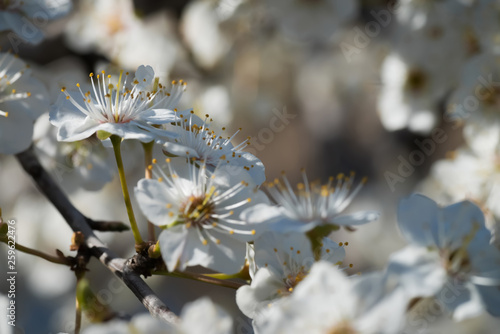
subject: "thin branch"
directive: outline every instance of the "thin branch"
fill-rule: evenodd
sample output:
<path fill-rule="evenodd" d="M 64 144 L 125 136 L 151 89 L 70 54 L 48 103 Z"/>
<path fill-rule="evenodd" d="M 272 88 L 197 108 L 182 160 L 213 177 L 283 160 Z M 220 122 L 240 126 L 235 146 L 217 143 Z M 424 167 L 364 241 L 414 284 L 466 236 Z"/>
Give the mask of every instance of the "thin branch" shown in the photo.
<path fill-rule="evenodd" d="M 59 187 L 41 165 L 31 147 L 29 149 L 16 155 L 16 157 L 24 169 L 34 180 L 38 188 L 56 208 L 64 218 L 73 231 L 81 231 L 85 237 L 85 243 L 93 256 L 97 258 L 112 272 L 125 283 L 128 287 L 144 305 L 153 316 L 161 319 L 169 323 L 176 323 L 178 318 L 154 293 L 150 287 L 135 273 L 130 270 L 126 265 L 126 260 L 118 257 L 103 243 L 96 236 L 88 223 L 89 219 L 74 207 Z"/>
<path fill-rule="evenodd" d="M 57 264 L 67 265 L 71 265 L 69 262 L 62 258 L 45 253 L 38 250 L 27 247 L 22 245 L 18 243 L 15 244 L 15 249 L 21 252 L 22 252 L 35 256 L 42 258 L 50 262 Z M 1 237 L 0 235 L 0 242 L 6 243 L 7 244 L 9 240 L 5 237 Z"/>
<path fill-rule="evenodd" d="M 95 231 L 114 232 L 121 232 L 130 230 L 130 227 L 119 221 L 95 221 L 90 219 L 89 218 L 87 222 L 91 228 Z"/>

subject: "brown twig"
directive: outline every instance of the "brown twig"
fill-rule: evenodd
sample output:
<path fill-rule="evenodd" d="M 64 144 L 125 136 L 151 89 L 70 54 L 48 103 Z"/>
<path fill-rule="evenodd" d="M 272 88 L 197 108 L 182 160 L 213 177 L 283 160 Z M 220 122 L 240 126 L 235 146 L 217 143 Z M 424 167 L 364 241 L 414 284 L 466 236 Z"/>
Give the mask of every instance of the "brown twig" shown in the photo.
<path fill-rule="evenodd" d="M 66 196 L 48 173 L 44 169 L 41 165 L 32 148 L 29 149 L 16 155 L 16 157 L 24 169 L 32 178 L 36 182 L 37 187 L 56 208 L 64 218 L 73 231 L 81 231 L 85 237 L 85 243 L 91 254 L 95 257 L 127 285 L 153 316 L 161 319 L 169 323 L 176 323 L 178 318 L 154 293 L 148 285 L 141 279 L 139 275 L 131 270 L 126 264 L 126 260 L 118 257 L 110 250 L 97 238 L 89 224 L 89 219 L 74 207 Z"/>

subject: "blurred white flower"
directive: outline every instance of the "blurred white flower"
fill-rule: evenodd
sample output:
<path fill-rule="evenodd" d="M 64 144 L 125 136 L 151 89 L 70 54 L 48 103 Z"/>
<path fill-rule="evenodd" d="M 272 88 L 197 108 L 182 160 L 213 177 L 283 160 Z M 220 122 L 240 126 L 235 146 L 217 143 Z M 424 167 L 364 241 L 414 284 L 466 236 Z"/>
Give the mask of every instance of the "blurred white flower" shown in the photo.
<path fill-rule="evenodd" d="M 403 316 L 405 309 L 399 294 L 391 295 L 387 298 L 382 298 L 373 303 L 366 304 L 364 300 L 371 300 L 373 295 L 379 296 L 381 287 L 376 284 L 366 284 L 363 277 L 354 279 L 346 277 L 344 273 L 329 263 L 321 261 L 313 265 L 309 274 L 297 287 L 289 298 L 283 300 L 259 315 L 254 321 L 254 327 L 259 334 L 309 333 L 314 334 L 337 333 L 399 333 L 404 320 Z M 373 279 L 373 276 L 369 276 L 365 279 Z M 382 281 L 376 278 L 377 282 Z"/>
<path fill-rule="evenodd" d="M 254 318 L 265 308 L 269 307 L 280 298 L 290 295 L 296 287 L 308 274 L 315 261 L 315 257 L 309 239 L 302 233 L 295 232 L 284 235 L 271 232 L 266 232 L 254 241 L 255 252 L 254 259 L 248 262 L 255 262 L 257 269 L 256 273 L 251 273 L 252 279 L 251 285 L 245 285 L 238 289 L 236 295 L 236 301 L 241 311 L 250 318 Z M 340 265 L 345 256 L 345 249 L 328 238 L 324 238 L 320 259 L 335 264 Z"/>
<path fill-rule="evenodd" d="M 184 39 L 194 56 L 194 60 L 202 67 L 206 69 L 211 69 L 216 66 L 229 50 L 230 44 L 228 40 L 218 26 L 223 17 L 217 15 L 215 8 L 215 3 L 203 0 L 189 2 L 183 13 L 181 24 L 181 28 Z"/>
<path fill-rule="evenodd" d="M 481 155 L 492 155 L 500 153 L 500 113 L 497 112 L 500 107 L 500 68 L 498 65 L 500 61 L 500 55 L 490 52 L 485 52 L 471 59 L 465 66 L 463 70 L 459 86 L 450 98 L 449 103 L 449 117 L 452 119 L 461 120 L 465 122 L 463 131 L 465 139 L 472 150 Z"/>
<path fill-rule="evenodd" d="M 38 44 L 44 39 L 44 35 L 41 29 L 45 25 L 47 20 L 55 19 L 68 14 L 72 7 L 72 0 L 35 0 L 11 1 L 7 0 L 0 3 L 0 31 L 12 30 L 18 38 L 33 44 Z M 9 37 L 11 41 L 14 39 Z"/>
<path fill-rule="evenodd" d="M 116 40 L 123 32 L 127 33 L 139 25 L 139 21 L 134 12 L 133 0 L 81 0 L 78 5 L 78 9 L 69 22 L 65 31 L 68 45 L 80 52 L 90 52 L 94 48 L 105 55 L 114 53 L 117 46 Z"/>
<path fill-rule="evenodd" d="M 163 80 L 168 80 L 171 71 L 177 59 L 185 56 L 185 52 L 181 47 L 177 37 L 177 28 L 174 20 L 170 15 L 165 12 L 159 12 L 141 20 L 139 25 L 123 33 L 116 48 L 108 56 L 114 63 L 118 64 L 123 68 L 130 69 L 134 69 L 138 67 L 142 64 L 150 64 L 159 78 Z"/>
<path fill-rule="evenodd" d="M 188 266 L 200 265 L 224 273 L 234 273 L 239 271 L 244 264 L 245 259 L 246 243 L 257 237 L 263 225 L 247 223 L 240 218 L 240 213 L 252 203 L 264 203 L 268 201 L 264 193 L 257 190 L 252 178 L 243 168 L 224 165 L 217 168 L 213 173 L 209 172 L 204 164 L 198 167 L 182 158 L 173 160 L 168 158 L 165 170 L 153 168 L 153 172 L 159 179 L 141 179 L 135 189 L 135 194 L 141 210 L 152 223 L 166 228 L 159 236 L 161 253 L 169 271 L 177 269 L 183 270 Z"/>
<path fill-rule="evenodd" d="M 230 124 L 233 118 L 233 112 L 231 104 L 231 99 L 227 88 L 223 85 L 213 85 L 207 87 L 200 95 L 195 101 L 196 109 L 201 110 L 201 113 L 210 115 L 215 119 L 214 124 Z"/>
<path fill-rule="evenodd" d="M 500 23 L 498 19 L 498 16 L 500 12 L 500 3 L 495 0 L 466 0 L 473 3 L 473 27 L 479 40 L 481 49 L 487 52 L 499 50 L 500 39 L 498 33 L 500 30 Z"/>
<path fill-rule="evenodd" d="M 379 96 L 378 105 L 378 110 L 383 126 L 388 130 L 393 131 L 402 129 L 407 127 L 412 131 L 420 133 L 427 133 L 437 124 L 438 118 L 438 100 L 442 98 L 449 88 L 448 78 L 439 74 L 434 73 L 432 70 L 428 69 L 426 63 L 420 59 L 418 63 L 410 63 L 396 54 L 390 54 L 385 59 L 382 65 L 381 74 L 383 85 Z"/>
<path fill-rule="evenodd" d="M 437 161 L 432 167 L 430 176 L 422 186 L 422 190 L 426 193 L 436 197 L 448 203 L 453 203 L 466 198 L 477 203 L 487 211 L 491 213 L 498 219 L 500 219 L 500 209 L 496 203 L 500 203 L 500 158 L 497 154 L 487 155 L 479 155 L 468 148 L 463 148 L 451 153 L 449 158 Z M 489 228 L 495 230 L 494 226 L 488 225 Z"/>
<path fill-rule="evenodd" d="M 233 320 L 223 309 L 215 304 L 207 297 L 203 297 L 193 302 L 187 304 L 183 308 L 180 315 L 181 321 L 179 325 L 171 332 L 174 334 L 228 334 L 233 333 Z"/>
<path fill-rule="evenodd" d="M 393 42 L 392 50 L 382 65 L 381 74 L 383 87 L 379 97 L 378 109 L 382 123 L 386 129 L 393 131 L 408 127 L 410 131 L 426 134 L 438 123 L 438 106 L 441 101 L 458 83 L 458 71 L 469 57 L 478 51 L 478 46 L 476 37 L 470 26 L 471 19 L 467 12 L 468 7 L 455 0 L 435 1 L 405 0 L 399 2 L 395 16 L 398 21 L 391 37 Z"/>
<path fill-rule="evenodd" d="M 112 157 L 97 138 L 92 137 L 76 142 L 58 142 L 56 138 L 57 129 L 50 124 L 48 113 L 41 116 L 35 124 L 33 138 L 36 152 L 44 167 L 48 169 L 65 190 L 72 192 L 82 188 L 93 191 L 100 190 L 105 184 L 113 179 L 114 172 L 109 166 L 112 161 Z"/>
<path fill-rule="evenodd" d="M 174 112 L 170 108 L 178 101 L 186 84 L 174 82 L 169 92 L 154 77 L 154 70 L 149 66 L 142 66 L 137 69 L 134 80 L 130 85 L 128 80 L 129 73 L 121 72 L 116 86 L 111 83 L 111 75 L 105 75 L 104 71 L 97 75 L 95 82 L 93 73 L 90 74 L 93 90 L 84 93 L 78 83 L 79 92 L 68 92 L 63 86 L 59 101 L 52 108 L 50 115 L 50 122 L 59 128 L 57 136 L 59 141 L 75 141 L 87 138 L 101 130 L 118 136 L 124 139 L 137 139 L 143 142 L 149 142 L 159 137 L 168 137 L 176 135 L 152 126 L 170 122 L 174 120 Z M 144 91 L 149 87 L 153 87 L 152 91 Z"/>
<path fill-rule="evenodd" d="M 130 70 L 134 69 L 145 63 L 150 64 L 162 80 L 166 80 L 176 59 L 180 54 L 180 47 L 176 37 L 172 18 L 166 12 L 160 12 L 141 20 L 135 13 L 133 1 L 125 0 L 81 0 L 79 4 L 78 10 L 68 24 L 66 31 L 66 40 L 70 47 L 80 52 L 90 52 L 94 50 L 104 55 L 122 68 Z"/>
<path fill-rule="evenodd" d="M 231 166 L 244 168 L 252 177 L 255 183 L 260 186 L 265 180 L 265 168 L 262 162 L 258 158 L 244 150 L 250 141 L 246 140 L 235 146 L 230 141 L 237 135 L 238 131 L 230 137 L 224 138 L 209 127 L 212 121 L 208 113 L 203 121 L 191 111 L 188 113 L 176 113 L 175 117 L 175 121 L 170 124 L 165 125 L 165 129 L 172 133 L 178 134 L 176 138 L 166 141 L 164 145 L 164 152 L 169 155 L 178 156 L 196 159 L 197 163 L 201 162 L 212 169 L 224 162 L 228 165 Z"/>
<path fill-rule="evenodd" d="M 5 154 L 16 154 L 28 148 L 32 142 L 33 128 L 34 122 L 38 116 L 49 110 L 49 99 L 47 90 L 41 82 L 31 76 L 30 70 L 26 64 L 15 56 L 9 53 L 0 53 L 0 140 L 2 144 L 0 147 L 0 153 Z"/>
<path fill-rule="evenodd" d="M 211 334 L 228 334 L 232 333 L 233 323 L 229 315 L 220 307 L 214 304 L 207 296 L 185 305 L 182 310 L 179 324 L 169 324 L 154 318 L 149 314 L 140 314 L 133 316 L 130 322 L 119 320 L 112 320 L 103 324 L 91 325 L 83 330 L 81 334 L 106 334 L 110 333 L 117 334 Z"/>
<path fill-rule="evenodd" d="M 330 227 L 358 225 L 364 224 L 378 219 L 379 213 L 372 211 L 363 211 L 350 214 L 341 214 L 349 205 L 367 180 L 363 179 L 352 191 L 354 180 L 354 172 L 349 176 L 340 173 L 337 178 L 331 177 L 327 184 L 321 185 L 317 182 L 309 183 L 304 170 L 302 174 L 304 182 L 297 185 L 297 194 L 293 189 L 284 174 L 282 180 L 276 179 L 266 185 L 271 198 L 280 206 L 257 205 L 245 211 L 244 216 L 246 220 L 253 223 L 266 221 L 271 224 L 270 228 L 284 233 L 292 231 L 306 232 L 318 227 Z"/>
<path fill-rule="evenodd" d="M 402 200 L 398 210 L 398 219 L 401 232 L 411 245 L 392 255 L 387 270 L 387 276 L 395 275 L 410 298 L 434 296 L 458 320 L 476 316 L 484 310 L 495 316 L 499 316 L 498 300 L 500 300 L 500 251 L 490 244 L 491 235 L 484 225 L 484 216 L 480 209 L 471 202 L 465 201 L 441 208 L 432 200 L 422 195 L 413 195 L 407 199 Z"/>
<path fill-rule="evenodd" d="M 283 31 L 286 35 L 294 39 L 305 41 L 321 41 L 328 40 L 338 28 L 355 19 L 358 13 L 359 5 L 357 0 L 346 1 L 338 0 L 318 0 L 314 1 L 304 0 L 269 0 L 265 2 L 271 13 L 275 18 Z"/>

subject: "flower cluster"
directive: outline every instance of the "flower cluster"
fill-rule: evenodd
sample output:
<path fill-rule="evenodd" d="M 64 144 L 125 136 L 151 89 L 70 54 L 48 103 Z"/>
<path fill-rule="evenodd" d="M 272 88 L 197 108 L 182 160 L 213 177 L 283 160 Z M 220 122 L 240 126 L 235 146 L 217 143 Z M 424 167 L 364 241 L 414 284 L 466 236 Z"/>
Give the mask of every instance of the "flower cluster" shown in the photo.
<path fill-rule="evenodd" d="M 42 298 L 73 294 L 72 283 L 77 277 L 75 333 L 202 333 L 225 334 L 235 332 L 267 334 L 284 333 L 415 333 L 434 329 L 447 317 L 446 332 L 465 325 L 470 332 L 486 332 L 500 314 L 500 105 L 499 0 L 372 0 L 276 0 L 260 1 L 232 0 L 159 3 L 122 0 L 42 0 L 0 1 L 0 47 L 7 43 L 27 61 L 9 52 L 0 51 L 0 182 L 6 185 L 0 195 L 0 243 L 8 243 L 6 216 L 14 217 L 19 238 L 16 252 L 25 252 L 53 263 L 19 261 L 31 289 Z M 88 283 L 101 275 L 87 264 L 92 256 L 112 254 L 116 250 L 124 259 L 99 259 L 132 289 L 152 314 L 175 320 L 165 323 L 148 315 L 126 315 L 123 290 L 110 285 L 94 295 Z M 51 304 L 53 327 L 69 326 L 64 302 Z M 19 161 L 43 191 L 35 194 L 31 185 L 17 179 Z M 60 215 L 75 229 L 74 218 L 85 227 L 71 236 Z M 91 227 L 110 247 L 95 248 Z M 75 256 L 62 255 L 70 239 Z M 6 309 L 11 300 L 0 294 L 0 307 Z M 0 323 L 0 333 L 11 333 L 10 324 Z M 55 257 L 41 249 L 58 247 Z M 138 275 L 158 277 L 140 282 Z M 159 276 L 169 276 L 168 288 Z M 47 169 L 61 189 L 51 182 Z M 66 20 L 54 21 L 71 12 Z M 46 201 L 53 201 L 59 214 Z M 411 151 L 408 159 L 400 152 Z"/>

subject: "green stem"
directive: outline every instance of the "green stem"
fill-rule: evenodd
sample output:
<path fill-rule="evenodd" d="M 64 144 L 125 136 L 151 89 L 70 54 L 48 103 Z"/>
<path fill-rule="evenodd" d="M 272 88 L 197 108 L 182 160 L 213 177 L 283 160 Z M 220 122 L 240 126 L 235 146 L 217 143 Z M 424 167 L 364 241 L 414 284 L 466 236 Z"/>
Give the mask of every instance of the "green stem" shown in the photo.
<path fill-rule="evenodd" d="M 222 280 L 214 278 L 208 277 L 202 274 L 198 274 L 183 272 L 173 271 L 175 272 L 161 271 L 155 271 L 152 275 L 161 275 L 174 277 L 185 278 L 189 279 L 203 282 L 215 285 L 236 289 L 244 285 L 240 283 Z"/>
<path fill-rule="evenodd" d="M 76 308 L 75 313 L 75 334 L 79 334 L 80 332 L 82 316 L 82 309 L 78 299 L 77 293 L 75 293 L 75 304 Z M 77 278 L 77 286 L 78 284 L 80 280 L 81 279 Z"/>
<path fill-rule="evenodd" d="M 153 151 L 154 141 L 152 141 L 148 143 L 142 143 L 143 149 L 144 149 L 145 173 L 145 178 L 148 179 L 152 179 L 152 171 L 149 167 L 152 163 L 153 155 Z M 155 228 L 153 224 L 148 220 L 147 222 L 148 226 L 148 236 L 149 240 L 154 242 L 156 239 L 155 232 Z"/>
<path fill-rule="evenodd" d="M 218 273 L 210 274 L 203 274 L 203 276 L 204 276 L 221 280 L 234 279 L 244 279 L 241 272 L 237 272 L 239 273 L 231 274 Z"/>
<path fill-rule="evenodd" d="M 24 253 L 30 254 L 39 257 L 48 261 L 56 264 L 69 265 L 66 261 L 61 258 L 47 254 L 42 252 L 16 243 L 15 245 L 15 249 Z M 0 242 L 7 244 L 9 240 L 5 237 L 0 237 Z"/>
<path fill-rule="evenodd" d="M 129 194 L 121 155 L 121 138 L 113 134 L 110 138 L 112 143 L 117 165 L 125 204 L 127 209 L 127 213 L 129 218 L 131 227 L 135 240 L 136 246 L 142 246 L 144 242 L 143 242 L 142 238 L 138 229 Z"/>

